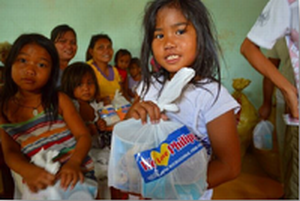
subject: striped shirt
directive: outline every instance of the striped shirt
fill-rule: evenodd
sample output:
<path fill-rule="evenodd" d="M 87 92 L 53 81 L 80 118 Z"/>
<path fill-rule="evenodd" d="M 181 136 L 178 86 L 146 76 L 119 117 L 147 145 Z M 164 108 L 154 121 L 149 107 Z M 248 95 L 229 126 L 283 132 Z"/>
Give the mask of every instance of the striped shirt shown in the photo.
<path fill-rule="evenodd" d="M 0 125 L 1 129 L 2 128 L 20 145 L 22 153 L 31 158 L 43 148 L 45 150 L 55 150 L 59 151 L 59 155 L 52 160 L 54 161 L 58 161 L 62 164 L 66 163 L 71 156 L 74 151 L 76 144 L 76 140 L 67 126 L 61 115 L 59 115 L 57 119 L 52 121 L 46 116 L 45 112 L 41 112 L 41 113 L 34 117 L 24 122 L 18 123 L 4 124 Z M 82 170 L 86 177 L 94 179 L 94 167 L 92 159 L 88 155 L 84 160 L 82 164 Z"/>

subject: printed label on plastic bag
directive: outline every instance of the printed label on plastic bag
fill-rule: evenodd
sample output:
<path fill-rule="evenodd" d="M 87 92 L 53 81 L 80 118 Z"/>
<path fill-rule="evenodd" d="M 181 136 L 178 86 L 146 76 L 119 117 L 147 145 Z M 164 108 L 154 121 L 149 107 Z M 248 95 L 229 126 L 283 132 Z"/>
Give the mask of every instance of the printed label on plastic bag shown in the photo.
<path fill-rule="evenodd" d="M 131 106 L 131 104 L 127 104 L 125 105 L 124 105 L 120 107 L 116 108 L 116 111 L 119 111 L 126 114 Z"/>
<path fill-rule="evenodd" d="M 199 141 L 194 134 L 190 132 L 186 126 L 183 126 L 172 133 L 168 135 L 167 139 L 160 143 L 158 147 L 138 153 L 134 155 L 135 159 L 145 183 L 147 183 L 158 179 L 162 177 L 170 172 L 203 148 L 202 144 Z"/>
<path fill-rule="evenodd" d="M 107 126 L 110 126 L 120 121 L 120 119 L 114 108 L 113 109 L 112 105 L 108 105 L 103 108 L 99 109 L 98 112 L 100 115 L 100 117 L 106 121 Z"/>
<path fill-rule="evenodd" d="M 101 118 L 110 117 L 117 115 L 115 109 L 112 107 L 105 107 L 107 108 L 102 108 L 98 110 L 99 114 L 100 114 Z"/>
<path fill-rule="evenodd" d="M 116 112 L 122 121 L 125 117 L 125 116 L 130 108 L 131 106 L 131 104 L 128 104 L 124 105 L 120 107 L 116 108 Z"/>

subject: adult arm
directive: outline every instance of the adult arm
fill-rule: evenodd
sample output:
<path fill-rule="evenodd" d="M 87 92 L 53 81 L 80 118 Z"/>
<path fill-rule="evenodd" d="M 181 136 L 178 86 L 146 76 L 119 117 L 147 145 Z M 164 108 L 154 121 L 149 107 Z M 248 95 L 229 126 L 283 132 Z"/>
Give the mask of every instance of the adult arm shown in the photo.
<path fill-rule="evenodd" d="M 298 106 L 297 91 L 296 87 L 289 82 L 279 71 L 269 59 L 264 56 L 260 49 L 260 48 L 247 38 L 243 41 L 243 42 L 240 49 L 241 53 L 256 70 L 269 79 L 280 89 L 283 95 L 293 117 L 298 118 L 299 118 Z"/>
<path fill-rule="evenodd" d="M 259 114 L 261 118 L 265 120 L 266 119 L 270 116 L 272 108 L 272 100 L 274 88 L 274 85 L 270 79 L 264 76 L 263 81 L 263 103 L 261 107 L 259 109 Z M 280 59 L 270 58 L 268 59 L 278 68 L 280 63 Z"/>

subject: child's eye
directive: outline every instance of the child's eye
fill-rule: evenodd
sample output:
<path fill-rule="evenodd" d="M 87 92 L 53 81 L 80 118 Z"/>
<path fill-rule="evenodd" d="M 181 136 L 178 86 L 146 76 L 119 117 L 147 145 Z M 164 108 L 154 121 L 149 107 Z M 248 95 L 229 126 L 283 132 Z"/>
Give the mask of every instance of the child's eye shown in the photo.
<path fill-rule="evenodd" d="M 93 81 L 89 81 L 88 84 L 89 85 L 93 85 L 95 83 Z"/>
<path fill-rule="evenodd" d="M 24 58 L 19 58 L 15 61 L 17 61 L 21 63 L 26 63 L 26 59 Z"/>
<path fill-rule="evenodd" d="M 186 31 L 186 29 L 179 29 L 181 30 L 177 30 L 176 33 L 177 35 L 181 35 L 185 33 Z"/>
<path fill-rule="evenodd" d="M 156 34 L 155 33 L 154 38 L 158 39 L 162 39 L 163 38 L 163 34 Z"/>
<path fill-rule="evenodd" d="M 40 63 L 39 62 L 38 67 L 44 68 L 48 66 L 44 63 Z"/>

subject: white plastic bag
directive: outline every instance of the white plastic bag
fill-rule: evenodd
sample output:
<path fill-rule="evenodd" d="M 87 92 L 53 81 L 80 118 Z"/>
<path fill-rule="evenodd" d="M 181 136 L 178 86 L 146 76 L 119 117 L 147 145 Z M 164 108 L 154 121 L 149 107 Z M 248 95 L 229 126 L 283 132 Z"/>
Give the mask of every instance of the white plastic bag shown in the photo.
<path fill-rule="evenodd" d="M 140 120 L 131 119 L 120 122 L 114 126 L 112 141 L 112 145 L 108 171 L 108 184 L 123 191 L 140 194 L 144 197 L 155 199 L 199 199 L 207 188 L 206 177 L 207 171 L 208 157 L 207 152 L 198 138 L 188 130 L 188 128 L 180 123 L 168 121 L 162 121 L 158 124 L 149 124 L 142 125 Z M 177 73 L 164 89 L 159 98 L 157 103 L 161 110 L 166 110 L 176 112 L 179 108 L 172 102 L 179 97 L 183 88 L 190 80 L 194 75 L 194 71 L 189 68 L 183 68 Z"/>
<path fill-rule="evenodd" d="M 25 200 L 93 200 L 96 198 L 97 192 L 97 184 L 95 181 L 86 178 L 84 182 L 84 183 L 77 182 L 76 186 L 71 190 L 69 187 L 65 192 L 60 186 L 60 181 L 56 182 L 54 186 L 50 186 L 43 190 L 38 191 L 37 193 L 33 193 L 31 192 L 26 184 L 23 185 L 23 192 L 22 199 Z"/>
<path fill-rule="evenodd" d="M 258 149 L 267 150 L 271 150 L 273 146 L 272 139 L 273 132 L 274 128 L 273 124 L 269 121 L 265 120 L 267 121 L 261 120 L 255 127 L 253 133 L 253 139 L 254 147 Z"/>
<path fill-rule="evenodd" d="M 97 193 L 97 182 L 87 178 L 86 177 L 83 183 L 78 182 L 72 190 L 69 187 L 65 192 L 60 186 L 60 180 L 56 182 L 54 186 L 48 186 L 45 190 L 40 190 L 36 193 L 31 192 L 27 185 L 23 183 L 22 198 L 24 200 L 92 200 L 96 197 Z M 59 162 L 52 162 L 52 159 L 60 153 L 54 150 L 46 150 L 42 149 L 32 157 L 32 162 L 36 165 L 43 168 L 52 174 L 56 174 L 59 170 L 60 164 Z"/>

